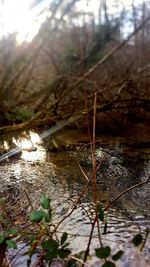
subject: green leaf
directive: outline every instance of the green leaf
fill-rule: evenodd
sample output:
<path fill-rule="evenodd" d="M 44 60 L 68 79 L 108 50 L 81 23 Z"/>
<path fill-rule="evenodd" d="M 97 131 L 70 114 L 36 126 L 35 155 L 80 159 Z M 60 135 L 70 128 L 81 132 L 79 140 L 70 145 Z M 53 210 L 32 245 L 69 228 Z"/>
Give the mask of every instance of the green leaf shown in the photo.
<path fill-rule="evenodd" d="M 68 249 L 59 249 L 58 252 L 59 257 L 64 259 L 65 258 L 72 252 Z"/>
<path fill-rule="evenodd" d="M 42 247 L 46 252 L 45 256 L 44 257 L 46 261 L 50 261 L 55 258 L 57 257 L 58 253 L 58 246 L 59 246 L 57 242 L 55 240 L 51 239 L 49 240 L 43 241 L 42 243 Z"/>
<path fill-rule="evenodd" d="M 68 242 L 66 243 L 64 243 L 61 248 L 63 248 L 63 249 L 70 245 L 70 243 Z"/>
<path fill-rule="evenodd" d="M 17 230 L 15 229 L 9 229 L 7 232 L 8 235 L 13 235 L 17 234 Z"/>
<path fill-rule="evenodd" d="M 44 216 L 45 218 L 45 212 L 41 210 L 37 210 L 37 211 L 32 212 L 30 216 L 30 220 L 34 222 L 40 222 L 43 218 Z"/>
<path fill-rule="evenodd" d="M 136 246 L 140 245 L 142 242 L 143 238 L 141 234 L 136 234 L 138 235 L 134 236 L 133 240 L 132 238 L 132 243 Z"/>
<path fill-rule="evenodd" d="M 110 254 L 111 249 L 110 248 L 109 246 L 105 246 L 107 247 L 103 247 L 95 249 L 96 255 L 98 258 L 102 259 L 106 259 Z"/>
<path fill-rule="evenodd" d="M 46 222 L 49 223 L 51 220 L 51 214 L 47 213 L 45 213 L 44 217 Z"/>
<path fill-rule="evenodd" d="M 55 258 L 57 257 L 57 251 L 49 251 L 45 254 L 44 259 L 47 261 L 51 261 Z"/>
<path fill-rule="evenodd" d="M 104 213 L 101 205 L 98 201 L 97 205 L 96 209 L 97 207 L 98 216 L 99 220 L 103 222 L 104 220 Z"/>
<path fill-rule="evenodd" d="M 59 245 L 58 245 L 57 241 L 54 240 L 54 239 L 50 239 L 42 242 L 42 247 L 44 250 L 54 252 L 52 251 L 57 251 Z"/>
<path fill-rule="evenodd" d="M 102 266 L 103 267 L 115 267 L 116 266 L 113 262 L 109 261 L 105 262 Z"/>
<path fill-rule="evenodd" d="M 112 256 L 112 259 L 115 261 L 119 260 L 124 253 L 122 250 L 119 250 L 117 253 Z"/>
<path fill-rule="evenodd" d="M 63 245 L 67 239 L 68 235 L 67 232 L 65 232 L 62 234 L 61 241 L 61 245 Z"/>
<path fill-rule="evenodd" d="M 107 232 L 107 222 L 105 222 L 104 229 L 103 235 L 104 233 L 106 236 Z"/>
<path fill-rule="evenodd" d="M 16 243 L 12 240 L 7 239 L 6 242 L 7 245 L 11 248 L 16 249 L 17 248 Z"/>
<path fill-rule="evenodd" d="M 40 203 L 42 207 L 42 208 L 47 209 L 51 208 L 50 207 L 50 199 L 46 196 L 44 195 L 46 194 L 42 194 L 40 199 Z"/>
<path fill-rule="evenodd" d="M 4 241 L 5 239 L 5 236 L 4 235 L 0 235 L 0 243 L 1 245 Z"/>
<path fill-rule="evenodd" d="M 67 260 L 66 267 L 77 267 L 77 264 L 75 260 L 73 259 L 70 259 L 68 262 Z"/>

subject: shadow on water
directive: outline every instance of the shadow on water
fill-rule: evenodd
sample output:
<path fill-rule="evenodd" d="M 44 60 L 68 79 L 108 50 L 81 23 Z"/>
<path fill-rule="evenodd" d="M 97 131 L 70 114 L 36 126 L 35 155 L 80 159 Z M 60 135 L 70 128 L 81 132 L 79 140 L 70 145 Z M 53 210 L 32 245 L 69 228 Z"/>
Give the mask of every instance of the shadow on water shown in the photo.
<path fill-rule="evenodd" d="M 1 162 L 0 167 L 1 178 L 0 187 L 0 195 L 5 197 L 6 209 L 13 226 L 24 230 L 31 227 L 27 215 L 32 211 L 25 193 L 26 191 L 36 209 L 39 204 L 39 199 L 42 191 L 49 195 L 52 201 L 54 221 L 56 223 L 69 211 L 87 183 L 79 168 L 78 161 L 88 177 L 90 178 L 92 170 L 90 151 L 87 146 L 79 152 L 81 146 L 86 140 L 85 136 L 81 136 L 77 140 L 70 131 L 68 136 L 58 135 L 57 139 L 52 142 L 56 149 L 49 149 L 50 146 L 48 138 L 43 144 L 37 142 L 36 149 L 31 150 L 27 149 L 23 149 L 14 157 Z M 148 143 L 142 142 L 136 143 L 132 139 L 129 143 L 123 138 L 100 136 L 100 140 L 97 144 L 96 156 L 98 165 L 100 162 L 100 167 L 97 173 L 97 184 L 98 200 L 102 203 L 104 207 L 116 196 L 121 192 L 129 187 L 146 179 L 150 172 L 150 165 L 149 156 L 150 148 Z M 131 244 L 131 239 L 140 230 L 144 232 L 149 223 L 149 207 L 150 201 L 149 194 L 150 184 L 135 189 L 129 192 L 115 202 L 115 204 L 107 211 L 106 216 L 108 223 L 108 231 L 107 235 L 102 235 L 103 243 L 111 246 L 113 253 L 117 248 L 126 250 L 125 256 L 122 257 L 119 266 L 147 266 L 149 259 L 150 261 L 149 248 L 150 240 L 147 241 L 145 248 L 141 254 L 134 250 Z M 85 250 L 91 226 L 91 220 L 93 213 L 92 192 L 90 184 L 81 200 L 80 204 L 71 216 L 67 218 L 61 226 L 59 230 L 68 232 L 71 240 L 71 247 L 75 253 Z M 26 266 L 27 257 L 26 253 L 27 249 L 22 243 L 18 243 L 18 249 L 22 248 L 12 263 L 13 267 Z M 91 248 L 91 254 L 98 243 L 97 231 L 95 230 Z M 12 145 L 12 138 L 5 140 L 5 150 L 9 150 Z M 58 148 L 58 144 L 62 136 L 65 145 Z M 14 256 L 14 251 L 10 249 L 10 258 Z M 102 234 L 104 226 L 102 224 L 101 229 Z M 93 262 L 97 261 L 93 256 Z"/>

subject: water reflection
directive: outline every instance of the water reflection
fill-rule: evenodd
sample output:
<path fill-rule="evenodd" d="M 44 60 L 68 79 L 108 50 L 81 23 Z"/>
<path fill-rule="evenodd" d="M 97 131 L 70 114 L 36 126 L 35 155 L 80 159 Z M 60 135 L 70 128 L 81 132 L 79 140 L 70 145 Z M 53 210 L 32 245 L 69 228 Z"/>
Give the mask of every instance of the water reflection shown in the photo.
<path fill-rule="evenodd" d="M 4 142 L 3 146 L 6 151 L 9 149 L 9 145 L 7 141 L 4 141 Z"/>
<path fill-rule="evenodd" d="M 44 160 L 46 155 L 45 150 L 41 145 L 42 145 L 42 141 L 38 133 L 31 131 L 28 133 L 24 131 L 20 136 L 16 137 L 9 138 L 9 140 L 8 141 L 4 140 L 2 145 L 0 147 L 0 157 L 0 162 L 2 162 L 6 160 L 8 160 L 17 155 L 23 154 L 22 155 L 21 157 L 25 160 L 34 161 L 40 160 Z M 28 152 L 35 152 L 36 150 L 36 153 L 31 153 L 31 154 Z M 14 147 L 15 144 L 15 149 Z M 12 149 L 10 148 L 13 147 Z"/>
<path fill-rule="evenodd" d="M 41 140 L 39 135 L 35 132 L 31 131 L 29 131 L 29 133 L 24 132 L 24 137 L 18 138 L 13 137 L 12 140 L 12 141 L 15 145 L 19 147 L 23 150 L 29 151 L 28 150 L 32 151 L 32 147 L 34 151 L 34 145 L 38 145 L 42 143 L 42 140 Z"/>

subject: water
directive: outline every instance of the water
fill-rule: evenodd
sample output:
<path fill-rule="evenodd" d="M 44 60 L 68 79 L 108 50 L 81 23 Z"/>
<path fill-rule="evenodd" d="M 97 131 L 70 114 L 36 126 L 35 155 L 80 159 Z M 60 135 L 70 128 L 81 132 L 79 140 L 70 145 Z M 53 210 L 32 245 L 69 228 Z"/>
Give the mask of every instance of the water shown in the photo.
<path fill-rule="evenodd" d="M 31 227 L 27 217 L 31 210 L 26 194 L 28 194 L 30 200 L 33 204 L 34 208 L 38 207 L 41 193 L 44 192 L 49 195 L 52 201 L 54 223 L 58 223 L 60 219 L 68 213 L 86 185 L 87 181 L 80 171 L 78 161 L 88 177 L 91 178 L 91 171 L 90 152 L 86 146 L 80 153 L 79 151 L 80 143 L 86 138 L 82 136 L 79 141 L 75 138 L 69 132 L 69 136 L 65 133 L 63 140 L 66 145 L 66 151 L 52 152 L 48 150 L 49 142 L 36 145 L 38 150 L 29 152 L 24 150 L 17 156 L 1 163 L 0 168 L 1 177 L 0 190 L 0 195 L 5 197 L 6 209 L 10 217 L 12 226 L 24 230 Z M 134 147 L 133 142 L 127 144 L 125 139 L 105 137 L 100 137 L 101 139 L 97 146 L 97 165 L 101 164 L 100 168 L 97 173 L 97 189 L 98 199 L 104 207 L 116 196 L 128 187 L 140 182 L 145 181 L 150 173 L 149 150 L 143 146 Z M 147 184 L 129 192 L 119 199 L 105 214 L 108 222 L 108 231 L 107 235 L 102 235 L 103 243 L 109 245 L 114 253 L 119 249 L 125 250 L 125 253 L 118 265 L 123 267 L 132 266 L 147 266 L 150 259 L 150 255 L 149 250 L 150 240 L 148 240 L 142 254 L 134 249 L 131 243 L 133 236 L 140 231 L 144 233 L 150 222 L 149 211 L 149 192 L 150 186 Z M 90 185 L 73 214 L 66 219 L 59 229 L 60 232 L 67 231 L 69 234 L 71 247 L 74 253 L 78 253 L 86 248 L 87 243 L 93 217 L 93 203 L 91 185 Z M 23 247 L 17 257 L 16 256 L 11 265 L 15 267 L 22 266 L 26 266 L 27 255 L 26 254 L 27 248 L 23 243 L 18 243 L 18 248 Z M 99 245 L 97 230 L 95 229 L 91 246 L 91 254 L 94 255 L 94 248 Z M 67 149 L 67 144 L 71 145 L 76 141 L 76 146 L 71 151 Z M 93 256 L 90 264 L 97 265 L 97 259 Z M 56 144 L 62 137 L 63 133 L 57 135 Z M 14 251 L 10 250 L 10 258 L 14 255 Z M 101 231 L 103 234 L 104 225 L 101 225 Z"/>

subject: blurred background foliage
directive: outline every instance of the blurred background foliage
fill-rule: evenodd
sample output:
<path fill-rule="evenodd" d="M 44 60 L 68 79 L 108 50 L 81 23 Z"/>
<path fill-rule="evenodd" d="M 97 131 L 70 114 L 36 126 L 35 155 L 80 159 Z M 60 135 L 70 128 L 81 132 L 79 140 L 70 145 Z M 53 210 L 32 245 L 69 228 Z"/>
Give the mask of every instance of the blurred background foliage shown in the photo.
<path fill-rule="evenodd" d="M 29 24 L 27 29 L 28 17 L 26 17 L 26 28 L 23 27 L 23 13 L 16 13 L 18 23 L 20 20 L 20 28 L 9 31 L 3 14 L 1 11 L 0 22 L 1 31 L 0 40 L 0 106 L 1 110 L 0 121 L 1 126 L 25 121 L 31 119 L 38 112 L 42 110 L 46 110 L 46 115 L 42 116 L 40 121 L 52 118 L 56 120 L 71 116 L 78 110 L 79 106 L 84 106 L 86 95 L 91 96 L 96 89 L 98 96 L 98 106 L 106 106 L 110 103 L 108 110 L 115 110 L 114 118 L 125 116 L 126 120 L 131 119 L 148 119 L 148 115 L 150 76 L 150 21 L 147 22 L 119 51 L 108 60 L 93 71 L 84 82 L 77 86 L 73 86 L 90 68 L 127 38 L 127 36 L 148 18 L 150 9 L 150 0 L 133 1 L 101 0 L 97 1 L 87 0 L 56 0 L 46 1 L 29 1 L 26 15 L 30 15 Z M 13 23 L 12 20 L 13 13 L 16 7 L 14 1 L 14 8 L 11 12 L 11 5 L 9 4 L 6 11 L 7 16 L 10 12 L 9 24 Z M 5 1 L 1 1 L 1 8 L 5 6 Z M 89 99 L 88 105 L 89 111 L 92 104 Z M 116 105 L 116 97 L 119 93 L 119 98 Z M 107 116 L 107 107 L 105 113 Z M 122 85 L 123 89 L 119 90 Z"/>

